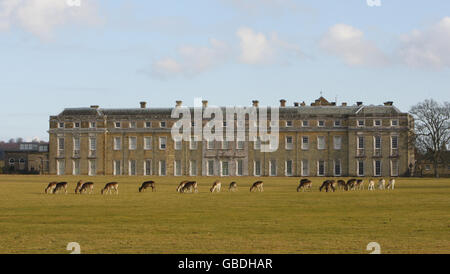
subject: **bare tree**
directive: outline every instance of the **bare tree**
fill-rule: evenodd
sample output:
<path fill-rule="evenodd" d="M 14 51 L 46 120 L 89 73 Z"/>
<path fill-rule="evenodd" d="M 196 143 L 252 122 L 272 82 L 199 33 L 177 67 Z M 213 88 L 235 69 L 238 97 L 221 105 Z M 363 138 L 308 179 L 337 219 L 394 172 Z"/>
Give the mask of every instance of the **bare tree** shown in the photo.
<path fill-rule="evenodd" d="M 445 150 L 450 140 L 450 102 L 445 102 L 440 104 L 432 99 L 428 99 L 423 102 L 417 104 L 411 108 L 410 112 L 413 116 L 415 120 L 415 141 L 417 149 L 422 153 L 426 155 L 430 155 L 433 162 L 434 171 L 435 177 L 439 177 L 438 168 L 438 163 L 441 158 L 443 149 Z"/>

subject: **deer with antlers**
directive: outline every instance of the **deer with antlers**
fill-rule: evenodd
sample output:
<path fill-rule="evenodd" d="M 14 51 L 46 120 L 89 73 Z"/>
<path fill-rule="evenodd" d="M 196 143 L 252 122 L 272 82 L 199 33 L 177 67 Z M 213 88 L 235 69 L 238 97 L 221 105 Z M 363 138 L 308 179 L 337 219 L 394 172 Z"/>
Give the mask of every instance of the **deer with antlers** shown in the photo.
<path fill-rule="evenodd" d="M 119 186 L 117 182 L 109 182 L 111 183 L 107 183 L 103 189 L 101 190 L 101 194 L 112 194 L 112 190 L 113 191 L 117 194 L 119 194 L 118 187 Z"/>
<path fill-rule="evenodd" d="M 145 190 L 150 187 L 152 188 L 152 192 L 156 191 L 156 186 L 154 181 L 147 181 L 142 183 L 141 187 L 139 187 L 139 192 L 147 191 Z"/>
<path fill-rule="evenodd" d="M 221 182 L 217 180 L 213 183 L 213 184 L 211 188 L 210 187 L 210 192 L 215 192 L 213 191 L 220 192 L 221 186 Z"/>
<path fill-rule="evenodd" d="M 299 191 L 303 189 L 303 193 L 306 189 L 309 189 L 309 191 L 312 191 L 312 181 L 308 179 L 301 179 L 299 184 L 297 188 L 297 192 L 301 192 Z"/>
<path fill-rule="evenodd" d="M 258 181 L 254 183 L 253 183 L 250 189 L 250 192 L 253 192 L 253 190 L 260 191 L 258 192 L 262 192 L 264 191 L 263 186 L 263 181 Z"/>

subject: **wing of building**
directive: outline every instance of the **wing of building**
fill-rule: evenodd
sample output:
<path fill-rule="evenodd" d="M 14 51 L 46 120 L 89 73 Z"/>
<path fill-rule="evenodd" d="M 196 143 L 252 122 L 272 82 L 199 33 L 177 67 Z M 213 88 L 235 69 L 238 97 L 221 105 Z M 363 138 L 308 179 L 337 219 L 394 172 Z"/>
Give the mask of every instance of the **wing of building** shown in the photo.
<path fill-rule="evenodd" d="M 409 175 L 411 171 L 410 164 L 414 163 L 414 148 L 410 141 L 414 125 L 413 117 L 397 109 L 392 102 L 387 102 L 382 105 L 364 105 L 361 101 L 352 106 L 345 103 L 338 105 L 321 97 L 309 105 L 295 102 L 293 106 L 286 106 L 286 100 L 280 100 L 279 115 L 279 146 L 275 152 L 261 152 L 259 140 L 241 142 L 174 141 L 171 136 L 171 127 L 178 119 L 171 118 L 172 108 L 159 108 L 147 107 L 143 101 L 139 108 L 115 109 L 104 109 L 97 106 L 64 109 L 59 115 L 50 117 L 49 141 L 50 145 L 49 161 L 51 174 L 66 175 L 148 175 L 171 176 L 400 176 Z M 258 101 L 253 101 L 253 107 L 259 110 Z M 203 101 L 202 111 L 208 107 L 207 101 Z M 203 125 L 209 120 L 203 118 Z M 181 107 L 181 101 L 177 101 L 177 105 Z M 231 126 L 224 122 L 223 127 Z"/>

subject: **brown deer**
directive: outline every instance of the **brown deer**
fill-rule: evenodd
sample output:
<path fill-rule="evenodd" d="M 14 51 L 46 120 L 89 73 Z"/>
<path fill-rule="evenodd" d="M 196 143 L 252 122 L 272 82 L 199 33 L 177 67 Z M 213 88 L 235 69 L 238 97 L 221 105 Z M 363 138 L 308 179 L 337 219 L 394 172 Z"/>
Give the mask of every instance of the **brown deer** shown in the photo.
<path fill-rule="evenodd" d="M 50 182 L 46 188 L 45 187 L 45 192 L 46 194 L 53 193 L 53 191 L 57 184 L 57 182 Z"/>
<path fill-rule="evenodd" d="M 312 191 L 312 184 L 311 180 L 307 179 L 301 179 L 298 187 L 297 188 L 297 192 L 299 192 L 302 188 L 304 193 L 305 189 L 309 189 L 309 191 Z"/>
<path fill-rule="evenodd" d="M 141 187 L 139 187 L 139 192 L 143 192 L 144 191 L 149 187 L 153 188 L 152 189 L 152 192 L 156 191 L 156 186 L 154 181 L 147 181 L 142 183 Z"/>
<path fill-rule="evenodd" d="M 53 190 L 53 194 L 59 193 L 60 191 L 64 189 L 64 193 L 67 194 L 67 182 L 58 182 Z"/>
<path fill-rule="evenodd" d="M 346 188 L 346 182 L 343 180 L 339 180 L 337 181 L 338 187 L 340 190 L 345 190 Z"/>
<path fill-rule="evenodd" d="M 83 184 L 83 181 L 79 180 L 81 181 L 78 181 L 75 189 L 75 194 L 79 193 L 80 190 Z"/>
<path fill-rule="evenodd" d="M 235 182 L 231 182 L 229 186 L 229 187 L 228 191 L 232 191 L 233 192 L 237 191 L 237 183 Z"/>
<path fill-rule="evenodd" d="M 181 193 L 182 188 L 183 188 L 188 181 L 182 181 L 178 186 L 176 190 L 177 192 Z"/>
<path fill-rule="evenodd" d="M 187 191 L 192 192 L 198 193 L 198 186 L 196 181 L 187 181 L 181 189 L 181 193 L 186 193 Z"/>
<path fill-rule="evenodd" d="M 327 192 L 331 191 L 330 190 L 334 192 L 335 191 L 335 187 L 333 186 L 335 183 L 335 181 L 333 180 L 325 180 L 319 189 L 320 191 L 321 192 L 324 187 L 325 189 L 325 191 Z"/>
<path fill-rule="evenodd" d="M 87 183 L 83 183 L 83 184 L 79 190 L 79 194 L 82 194 L 87 192 L 87 190 L 89 190 L 89 194 L 92 194 L 94 186 L 94 183 L 92 182 L 85 182 Z"/>
<path fill-rule="evenodd" d="M 213 183 L 213 184 L 211 188 L 210 187 L 210 192 L 215 192 L 213 191 L 220 192 L 221 186 L 221 182 L 217 180 Z"/>
<path fill-rule="evenodd" d="M 364 190 L 364 181 L 361 179 L 357 179 L 355 185 L 355 189 L 362 190 Z"/>
<path fill-rule="evenodd" d="M 117 195 L 118 193 L 118 183 L 116 182 L 109 182 L 111 183 L 107 183 L 103 189 L 101 191 L 102 196 L 104 193 L 108 194 L 106 193 L 112 194 L 111 192 L 114 190 Z"/>
<path fill-rule="evenodd" d="M 258 191 L 261 192 L 265 191 L 263 189 L 263 181 L 258 181 L 254 183 L 253 184 L 250 189 L 250 192 L 254 192 L 252 191 L 254 190 Z"/>
<path fill-rule="evenodd" d="M 356 183 L 356 179 L 349 179 L 347 182 L 345 190 L 354 190 L 355 188 Z"/>

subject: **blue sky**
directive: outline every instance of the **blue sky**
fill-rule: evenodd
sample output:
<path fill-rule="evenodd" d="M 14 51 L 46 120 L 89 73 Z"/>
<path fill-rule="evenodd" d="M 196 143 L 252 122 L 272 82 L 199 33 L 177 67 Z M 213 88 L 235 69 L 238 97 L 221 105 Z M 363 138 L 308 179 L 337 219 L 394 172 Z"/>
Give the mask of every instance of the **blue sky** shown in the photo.
<path fill-rule="evenodd" d="M 254 98 L 264 105 L 278 105 L 279 99 L 286 99 L 289 105 L 296 101 L 309 103 L 320 96 L 320 91 L 328 99 L 351 104 L 361 100 L 366 104 L 378 104 L 391 99 L 403 112 L 426 97 L 441 101 L 450 100 L 450 1 L 381 0 L 381 6 L 370 7 L 366 0 L 324 1 L 276 0 L 199 0 L 185 1 L 99 0 L 0 0 L 0 87 L 3 103 L 0 112 L 0 140 L 18 137 L 48 139 L 48 117 L 59 113 L 64 107 L 78 107 L 96 104 L 102 107 L 138 107 L 140 101 L 147 101 L 149 107 L 165 107 L 174 105 L 176 100 L 183 100 L 184 104 L 192 105 L 195 97 L 201 97 L 216 105 L 249 105 Z"/>

